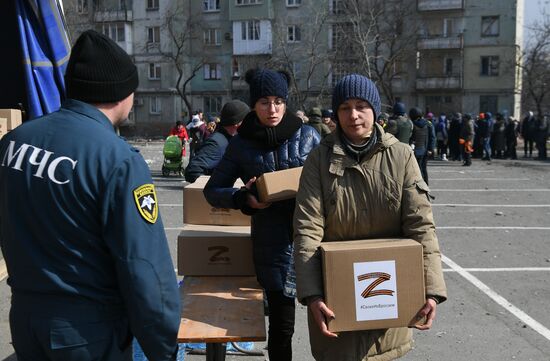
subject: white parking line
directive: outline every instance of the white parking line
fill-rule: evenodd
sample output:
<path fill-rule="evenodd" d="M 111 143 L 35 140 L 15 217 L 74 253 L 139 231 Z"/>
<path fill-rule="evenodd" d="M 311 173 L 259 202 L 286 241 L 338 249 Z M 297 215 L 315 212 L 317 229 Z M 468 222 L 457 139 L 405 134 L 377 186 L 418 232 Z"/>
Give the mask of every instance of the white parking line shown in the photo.
<path fill-rule="evenodd" d="M 512 267 L 508 268 L 462 268 L 468 272 L 546 272 L 550 272 L 550 267 Z M 445 272 L 458 272 L 454 269 L 448 269 L 446 268 L 442 270 Z"/>
<path fill-rule="evenodd" d="M 459 173 L 463 174 L 470 173 L 493 173 L 496 171 L 492 170 L 448 170 L 430 170 L 430 173 Z"/>
<path fill-rule="evenodd" d="M 435 203 L 437 204 L 432 204 L 432 207 L 478 207 L 493 208 L 491 207 L 500 208 L 550 208 L 550 204 L 515 204 L 517 205 L 509 204 L 441 204 Z"/>
<path fill-rule="evenodd" d="M 550 192 L 550 189 L 546 189 L 542 188 L 543 189 L 431 189 L 432 193 L 433 191 L 448 192 Z"/>
<path fill-rule="evenodd" d="M 545 327 L 527 314 L 512 304 L 506 299 L 495 292 L 476 277 L 471 274 L 446 256 L 442 255 L 442 261 L 484 293 L 494 301 L 514 315 L 521 321 L 530 327 L 548 340 L 550 340 L 550 329 Z"/>
<path fill-rule="evenodd" d="M 536 227 L 516 226 L 436 226 L 436 230 L 453 230 L 457 229 L 470 230 L 550 230 L 550 227 Z"/>
<path fill-rule="evenodd" d="M 527 178 L 431 178 L 428 180 L 433 181 L 528 181 L 531 179 Z"/>

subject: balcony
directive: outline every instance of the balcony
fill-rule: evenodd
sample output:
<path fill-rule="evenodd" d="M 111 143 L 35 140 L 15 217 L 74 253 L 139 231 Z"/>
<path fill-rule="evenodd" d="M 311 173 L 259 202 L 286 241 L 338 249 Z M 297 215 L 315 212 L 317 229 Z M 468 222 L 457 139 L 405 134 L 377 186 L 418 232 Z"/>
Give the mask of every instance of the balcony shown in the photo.
<path fill-rule="evenodd" d="M 94 11 L 94 22 L 129 22 L 133 21 L 133 14 L 132 10 L 105 10 L 101 11 Z"/>
<path fill-rule="evenodd" d="M 442 49 L 463 49 L 463 38 L 462 34 L 456 34 L 449 36 L 422 36 L 418 39 L 417 43 L 417 47 L 419 50 Z"/>
<path fill-rule="evenodd" d="M 457 75 L 453 75 L 449 76 L 427 77 L 418 77 L 416 80 L 416 90 L 425 90 L 448 89 L 462 89 L 462 84 L 461 77 Z"/>
<path fill-rule="evenodd" d="M 464 0 L 417 0 L 417 5 L 418 11 L 431 11 L 452 10 L 460 10 L 464 9 Z"/>

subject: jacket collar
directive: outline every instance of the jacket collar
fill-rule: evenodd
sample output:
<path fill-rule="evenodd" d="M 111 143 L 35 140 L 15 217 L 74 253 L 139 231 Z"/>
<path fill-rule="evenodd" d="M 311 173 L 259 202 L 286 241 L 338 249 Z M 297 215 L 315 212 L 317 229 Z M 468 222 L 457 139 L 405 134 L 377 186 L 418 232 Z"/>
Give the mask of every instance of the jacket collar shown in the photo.
<path fill-rule="evenodd" d="M 62 103 L 62 108 L 71 111 L 81 114 L 100 124 L 104 127 L 114 132 L 115 132 L 114 126 L 108 118 L 98 109 L 92 105 L 78 100 L 72 99 L 67 99 Z"/>
<path fill-rule="evenodd" d="M 343 176 L 345 169 L 356 166 L 358 163 L 345 153 L 344 146 L 340 140 L 340 133 L 341 131 L 338 127 L 331 135 L 324 138 L 322 144 L 332 149 L 332 153 L 330 155 L 330 159 L 329 172 L 338 176 Z M 373 155 L 386 149 L 399 142 L 395 137 L 390 134 L 384 132 L 382 127 L 375 123 L 374 126 L 378 136 L 377 142 L 373 147 L 369 154 L 360 162 L 363 163 L 371 159 Z"/>

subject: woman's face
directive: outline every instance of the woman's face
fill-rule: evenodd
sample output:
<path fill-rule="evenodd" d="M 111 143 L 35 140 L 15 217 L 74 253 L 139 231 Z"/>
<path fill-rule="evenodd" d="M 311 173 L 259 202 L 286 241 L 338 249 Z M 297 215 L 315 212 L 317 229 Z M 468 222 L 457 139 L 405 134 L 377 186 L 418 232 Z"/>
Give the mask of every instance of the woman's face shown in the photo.
<path fill-rule="evenodd" d="M 340 105 L 337 110 L 339 124 L 346 137 L 354 144 L 359 144 L 363 143 L 365 139 L 369 137 L 373 129 L 374 113 L 369 103 L 360 99 L 349 99 Z"/>
<path fill-rule="evenodd" d="M 286 109 L 286 104 L 285 100 L 279 97 L 273 96 L 261 97 L 263 98 L 258 99 L 254 105 L 254 110 L 255 110 L 261 124 L 267 127 L 274 127 L 280 123 L 285 113 Z"/>

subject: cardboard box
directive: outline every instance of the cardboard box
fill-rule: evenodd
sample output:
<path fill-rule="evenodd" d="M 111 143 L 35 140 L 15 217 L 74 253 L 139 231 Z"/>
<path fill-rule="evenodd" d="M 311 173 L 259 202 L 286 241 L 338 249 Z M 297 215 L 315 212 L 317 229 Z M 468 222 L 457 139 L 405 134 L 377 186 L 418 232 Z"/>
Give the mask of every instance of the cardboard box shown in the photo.
<path fill-rule="evenodd" d="M 252 241 L 250 235 L 250 227 L 226 226 L 185 225 L 178 238 L 177 262 L 178 274 L 186 276 L 255 276 L 255 269 L 252 257 Z"/>
<path fill-rule="evenodd" d="M 403 327 L 415 324 L 417 312 L 422 308 L 425 302 L 425 294 L 422 247 L 418 242 L 408 239 L 380 239 L 340 242 L 329 242 L 321 244 L 326 305 L 337 315 L 334 320 L 329 321 L 328 328 L 332 332 Z"/>
<path fill-rule="evenodd" d="M 295 198 L 299 186 L 299 182 L 302 170 L 302 167 L 293 168 L 279 171 L 265 173 L 256 180 L 256 185 L 258 193 L 259 199 L 262 202 L 272 202 Z"/>
<path fill-rule="evenodd" d="M 6 118 L 7 120 L 7 130 L 10 131 L 22 124 L 22 115 L 21 110 L 17 109 L 0 109 L 0 118 Z"/>
<path fill-rule="evenodd" d="M 183 224 L 210 225 L 245 226 L 251 225 L 250 216 L 243 214 L 240 210 L 212 207 L 206 200 L 203 193 L 203 189 L 209 178 L 208 176 L 200 176 L 195 182 L 184 187 L 183 194 L 184 205 L 183 210 Z M 238 179 L 234 187 L 239 188 L 244 185 Z"/>
<path fill-rule="evenodd" d="M 7 119 L 5 118 L 0 118 L 0 139 L 8 132 L 7 127 Z"/>

